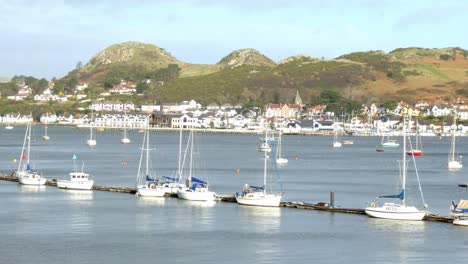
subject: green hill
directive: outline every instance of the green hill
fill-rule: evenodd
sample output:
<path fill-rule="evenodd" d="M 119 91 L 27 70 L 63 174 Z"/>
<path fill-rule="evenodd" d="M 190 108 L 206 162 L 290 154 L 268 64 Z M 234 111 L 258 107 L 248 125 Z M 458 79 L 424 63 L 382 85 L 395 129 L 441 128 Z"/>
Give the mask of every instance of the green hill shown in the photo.
<path fill-rule="evenodd" d="M 419 48 L 401 48 L 388 53 L 380 51 L 355 52 L 343 55 L 333 60 L 322 60 L 303 55 L 293 56 L 276 63 L 254 49 L 243 49 L 232 52 L 213 65 L 201 64 L 192 64 L 180 61 L 164 50 L 154 45 L 135 42 L 127 42 L 111 46 L 98 53 L 83 67 L 73 71 L 60 81 L 66 86 L 70 79 L 90 81 L 92 90 L 103 91 L 121 79 L 130 80 L 140 83 L 147 78 L 157 82 L 142 84 L 139 90 L 145 96 L 132 99 L 166 102 L 187 99 L 194 99 L 203 103 L 241 103 L 249 100 L 271 102 L 291 102 L 298 90 L 304 102 L 310 102 L 324 90 L 334 90 L 346 97 L 364 102 L 394 100 L 416 101 L 420 99 L 433 100 L 450 100 L 450 98 L 465 97 L 468 93 L 468 52 L 460 48 L 431 49 Z M 163 81 L 164 85 L 155 85 L 159 81 Z"/>

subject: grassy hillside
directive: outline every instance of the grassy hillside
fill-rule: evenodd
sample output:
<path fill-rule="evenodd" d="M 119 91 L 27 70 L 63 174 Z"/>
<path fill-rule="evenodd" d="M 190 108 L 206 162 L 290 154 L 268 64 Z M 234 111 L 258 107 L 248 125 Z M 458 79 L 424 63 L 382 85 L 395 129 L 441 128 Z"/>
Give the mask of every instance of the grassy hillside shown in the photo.
<path fill-rule="evenodd" d="M 128 42 L 112 46 L 95 55 L 83 68 L 73 71 L 65 79 L 75 78 L 90 81 L 93 87 L 103 87 L 122 79 L 132 80 L 138 82 L 144 79 L 160 80 L 170 65 L 178 65 L 177 75 L 165 80 L 164 86 L 146 86 L 144 100 L 159 101 L 174 101 L 192 98 L 204 103 L 240 103 L 250 100 L 258 100 L 278 102 L 291 102 L 298 90 L 306 103 L 325 90 L 336 90 L 345 97 L 365 102 L 385 101 L 389 99 L 396 100 L 415 101 L 423 98 L 429 101 L 448 100 L 459 97 L 466 97 L 468 82 L 468 52 L 460 48 L 431 49 L 419 48 L 407 48 L 397 49 L 389 53 L 381 51 L 355 52 L 343 55 L 333 60 L 320 60 L 305 55 L 291 57 L 276 63 L 254 49 L 245 49 L 232 52 L 213 65 L 191 64 L 179 61 L 163 49 L 153 45 L 133 42 Z"/>

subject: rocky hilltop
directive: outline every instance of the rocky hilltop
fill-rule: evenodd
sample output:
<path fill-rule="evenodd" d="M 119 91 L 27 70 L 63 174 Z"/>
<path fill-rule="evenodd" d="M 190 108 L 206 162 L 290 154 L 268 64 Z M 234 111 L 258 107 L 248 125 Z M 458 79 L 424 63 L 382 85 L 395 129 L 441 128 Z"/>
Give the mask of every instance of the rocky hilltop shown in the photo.
<path fill-rule="evenodd" d="M 275 67 L 276 63 L 258 51 L 254 49 L 241 49 L 233 52 L 228 55 L 220 60 L 217 64 L 225 67 L 232 68 L 238 67 L 244 65 L 258 66 Z"/>

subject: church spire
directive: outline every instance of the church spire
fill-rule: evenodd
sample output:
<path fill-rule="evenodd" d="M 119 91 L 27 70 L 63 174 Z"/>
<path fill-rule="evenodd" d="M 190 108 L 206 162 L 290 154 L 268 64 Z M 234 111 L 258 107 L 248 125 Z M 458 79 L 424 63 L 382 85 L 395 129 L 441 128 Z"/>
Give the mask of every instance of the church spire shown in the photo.
<path fill-rule="evenodd" d="M 303 107 L 303 103 L 298 91 L 296 91 L 295 102 L 295 104 L 300 105 L 302 107 Z"/>

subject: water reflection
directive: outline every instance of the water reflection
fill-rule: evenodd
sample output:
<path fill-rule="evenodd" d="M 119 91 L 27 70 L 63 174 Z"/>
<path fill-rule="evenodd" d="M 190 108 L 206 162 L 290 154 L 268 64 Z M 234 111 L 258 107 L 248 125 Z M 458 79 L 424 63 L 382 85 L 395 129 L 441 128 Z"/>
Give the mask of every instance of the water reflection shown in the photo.
<path fill-rule="evenodd" d="M 34 193 L 43 192 L 46 190 L 46 186 L 42 185 L 26 185 L 18 184 L 18 188 L 20 193 Z"/>
<path fill-rule="evenodd" d="M 377 231 L 397 233 L 419 233 L 424 232 L 426 225 L 424 221 L 401 221 L 397 220 L 383 219 L 372 218 L 368 217 L 370 228 Z"/>
<path fill-rule="evenodd" d="M 166 198 L 164 197 L 154 197 L 142 196 L 138 196 L 137 199 L 137 203 L 138 205 L 147 206 L 164 206 L 166 202 Z"/>
<path fill-rule="evenodd" d="M 212 207 L 216 205 L 216 201 L 196 201 L 184 200 L 180 200 L 180 202 L 184 205 L 196 207 L 202 207 L 200 208 L 207 207 Z"/>
<path fill-rule="evenodd" d="M 67 193 L 70 200 L 79 201 L 88 201 L 93 200 L 93 196 L 94 192 L 90 190 L 59 190 L 62 191 L 60 192 Z"/>

